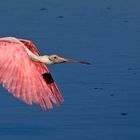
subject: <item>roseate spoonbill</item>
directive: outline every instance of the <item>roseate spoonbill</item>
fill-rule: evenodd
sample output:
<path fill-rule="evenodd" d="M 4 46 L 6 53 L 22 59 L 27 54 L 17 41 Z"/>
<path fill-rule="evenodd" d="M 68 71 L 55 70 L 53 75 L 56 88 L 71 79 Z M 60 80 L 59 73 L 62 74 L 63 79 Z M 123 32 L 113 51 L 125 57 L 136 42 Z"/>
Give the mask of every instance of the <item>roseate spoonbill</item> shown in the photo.
<path fill-rule="evenodd" d="M 53 64 L 67 62 L 74 62 L 84 64 L 88 64 L 90 63 L 84 61 L 80 61 L 64 58 L 57 55 L 48 55 L 40 56 L 40 54 L 38 50 L 34 44 L 30 41 L 29 40 L 19 39 L 12 37 L 3 37 L 5 38 L 0 38 L 0 83 L 11 93 L 16 97 L 30 105 L 33 103 L 39 104 L 43 110 L 52 109 L 53 107 L 52 103 L 57 104 L 55 105 L 59 106 L 59 101 L 63 102 L 64 100 L 61 93 L 58 88 L 51 75 L 46 65 L 44 64 Z"/>

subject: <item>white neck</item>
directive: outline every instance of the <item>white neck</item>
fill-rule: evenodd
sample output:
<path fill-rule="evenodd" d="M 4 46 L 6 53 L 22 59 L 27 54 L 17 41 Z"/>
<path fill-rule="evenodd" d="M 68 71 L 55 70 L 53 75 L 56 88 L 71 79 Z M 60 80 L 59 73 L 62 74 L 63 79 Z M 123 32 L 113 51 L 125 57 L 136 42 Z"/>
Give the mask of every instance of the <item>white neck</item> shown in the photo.
<path fill-rule="evenodd" d="M 40 62 L 47 64 L 52 64 L 52 63 L 49 59 L 47 55 L 39 56 L 38 56 L 33 53 L 27 48 L 25 47 L 26 50 L 29 56 L 33 61 Z"/>

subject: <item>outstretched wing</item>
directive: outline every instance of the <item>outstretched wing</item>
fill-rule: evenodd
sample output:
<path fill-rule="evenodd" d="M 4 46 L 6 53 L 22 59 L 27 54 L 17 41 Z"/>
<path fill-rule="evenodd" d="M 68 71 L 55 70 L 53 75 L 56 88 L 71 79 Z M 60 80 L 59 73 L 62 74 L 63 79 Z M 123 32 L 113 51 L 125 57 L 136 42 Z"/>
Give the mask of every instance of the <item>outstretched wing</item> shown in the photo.
<path fill-rule="evenodd" d="M 38 70 L 35 64 L 30 59 L 23 45 L 18 42 L 5 40 L 0 40 L 0 83 L 11 93 L 16 97 L 22 100 L 28 104 L 32 105 L 33 102 L 39 104 L 44 110 L 53 108 L 52 103 L 52 102 L 57 105 L 59 105 L 56 94 L 53 93 L 49 86 L 44 79 L 42 75 Z"/>
<path fill-rule="evenodd" d="M 36 62 L 32 60 L 31 60 L 33 64 L 37 67 L 36 68 L 40 73 L 41 75 L 42 73 L 43 79 L 44 79 L 46 83 L 49 87 L 56 99 L 57 100 L 57 96 L 62 103 L 64 101 L 63 97 L 56 84 L 52 77 L 52 76 L 48 69 L 46 65 L 40 62 Z M 31 41 L 23 39 L 19 39 L 19 41 L 23 43 L 31 52 L 38 56 L 40 55 L 40 54 L 34 43 L 31 42 Z M 57 101 L 57 105 L 59 105 L 59 102 Z"/>

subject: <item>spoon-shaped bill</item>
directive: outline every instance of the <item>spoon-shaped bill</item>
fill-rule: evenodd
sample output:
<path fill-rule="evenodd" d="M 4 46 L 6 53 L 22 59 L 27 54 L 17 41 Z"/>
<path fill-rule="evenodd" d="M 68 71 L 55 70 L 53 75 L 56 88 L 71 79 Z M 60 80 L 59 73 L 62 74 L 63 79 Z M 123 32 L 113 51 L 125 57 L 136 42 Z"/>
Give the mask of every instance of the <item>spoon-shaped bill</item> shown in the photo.
<path fill-rule="evenodd" d="M 63 58 L 65 62 L 71 62 L 75 63 L 88 64 L 88 65 L 92 63 L 90 63 L 85 61 L 76 60 L 65 58 Z"/>

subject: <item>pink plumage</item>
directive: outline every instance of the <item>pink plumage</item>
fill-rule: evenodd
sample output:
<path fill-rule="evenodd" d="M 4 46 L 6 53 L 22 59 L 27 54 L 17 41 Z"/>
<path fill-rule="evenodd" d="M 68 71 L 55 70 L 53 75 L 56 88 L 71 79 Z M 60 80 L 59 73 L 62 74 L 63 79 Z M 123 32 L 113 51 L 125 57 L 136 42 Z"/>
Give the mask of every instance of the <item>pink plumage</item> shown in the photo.
<path fill-rule="evenodd" d="M 33 103 L 39 104 L 43 110 L 50 109 L 54 108 L 53 107 L 52 103 L 57 104 L 55 105 L 59 106 L 59 102 L 58 99 L 62 102 L 64 101 L 63 97 L 54 81 L 46 65 L 40 62 L 36 62 L 32 60 L 31 60 L 26 51 L 25 47 L 26 47 L 33 53 L 38 56 L 39 56 L 39 52 L 34 44 L 30 41 L 22 39 L 18 39 L 18 41 L 8 38 L 1 38 L 0 41 L 0 83 L 11 93 L 16 97 L 30 105 Z"/>

